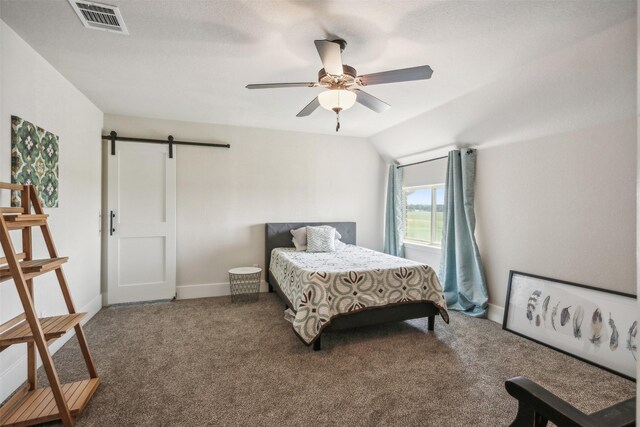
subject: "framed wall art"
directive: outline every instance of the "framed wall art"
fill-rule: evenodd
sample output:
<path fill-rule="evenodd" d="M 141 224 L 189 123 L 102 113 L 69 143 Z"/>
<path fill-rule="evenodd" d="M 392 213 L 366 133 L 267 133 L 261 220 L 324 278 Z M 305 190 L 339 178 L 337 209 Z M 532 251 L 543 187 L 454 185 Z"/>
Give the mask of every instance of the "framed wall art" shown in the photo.
<path fill-rule="evenodd" d="M 59 137 L 17 116 L 11 116 L 11 182 L 23 185 L 34 185 L 43 207 L 48 208 L 58 207 L 59 182 L 58 178 L 59 158 Z M 11 197 L 11 203 L 13 207 L 20 207 L 20 192 L 14 191 Z"/>
<path fill-rule="evenodd" d="M 590 363 L 634 381 L 636 377 L 636 361 L 638 357 L 636 339 L 638 328 L 638 308 L 636 296 L 619 292 L 601 289 L 579 284 L 514 271 L 510 271 L 503 325 L 504 329 Z"/>

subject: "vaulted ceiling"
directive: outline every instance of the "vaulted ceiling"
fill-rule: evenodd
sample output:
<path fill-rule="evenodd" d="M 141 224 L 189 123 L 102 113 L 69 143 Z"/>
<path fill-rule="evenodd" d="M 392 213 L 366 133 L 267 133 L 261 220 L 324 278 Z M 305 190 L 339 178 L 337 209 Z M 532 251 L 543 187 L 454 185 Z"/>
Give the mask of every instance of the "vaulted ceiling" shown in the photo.
<path fill-rule="evenodd" d="M 66 0 L 1 0 L 0 11 L 2 19 L 106 113 L 167 119 L 334 134 L 334 113 L 320 109 L 309 117 L 297 118 L 295 114 L 322 90 L 317 88 L 297 88 L 251 91 L 244 88 L 247 83 L 314 81 L 321 64 L 313 43 L 315 39 L 343 38 L 349 42 L 342 59 L 361 74 L 427 64 L 435 70 L 431 80 L 372 86 L 367 91 L 392 105 L 391 109 L 379 115 L 358 104 L 342 114 L 341 134 L 368 137 L 411 119 L 439 109 L 484 87 L 499 86 L 485 98 L 488 109 L 495 100 L 491 94 L 500 94 L 499 82 L 507 76 L 522 75 L 520 82 L 509 81 L 506 88 L 536 84 L 546 76 L 530 72 L 540 58 L 547 58 L 635 16 L 635 1 L 248 1 L 104 0 L 119 7 L 131 35 L 127 36 L 85 29 Z M 575 73 L 580 73 L 592 64 L 575 63 Z"/>

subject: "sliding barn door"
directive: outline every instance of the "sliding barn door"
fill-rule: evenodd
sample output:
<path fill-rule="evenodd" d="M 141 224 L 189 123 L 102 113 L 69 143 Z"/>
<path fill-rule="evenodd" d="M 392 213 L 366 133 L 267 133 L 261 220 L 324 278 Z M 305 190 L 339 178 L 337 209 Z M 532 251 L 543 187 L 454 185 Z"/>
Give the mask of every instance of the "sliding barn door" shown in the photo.
<path fill-rule="evenodd" d="M 108 209 L 107 214 L 108 252 L 108 304 L 169 299 L 175 297 L 176 287 L 176 158 L 169 158 L 167 145 L 161 145 L 118 141 L 115 155 L 108 154 Z"/>

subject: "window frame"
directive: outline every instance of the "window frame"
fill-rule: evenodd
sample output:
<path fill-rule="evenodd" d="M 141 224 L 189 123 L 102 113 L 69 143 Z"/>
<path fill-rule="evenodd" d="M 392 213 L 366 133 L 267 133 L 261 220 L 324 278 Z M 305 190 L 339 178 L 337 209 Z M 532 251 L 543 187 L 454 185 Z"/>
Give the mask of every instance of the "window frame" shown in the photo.
<path fill-rule="evenodd" d="M 439 183 L 437 184 L 433 184 L 412 186 L 402 187 L 402 199 L 403 221 L 404 234 L 406 234 L 407 224 L 407 199 L 406 195 L 407 191 L 426 190 L 431 190 L 431 232 L 430 241 L 408 238 L 403 234 L 403 243 L 408 243 L 417 245 L 441 247 L 441 241 L 435 241 L 436 234 L 437 212 L 437 189 L 441 188 L 445 190 L 445 183 Z"/>

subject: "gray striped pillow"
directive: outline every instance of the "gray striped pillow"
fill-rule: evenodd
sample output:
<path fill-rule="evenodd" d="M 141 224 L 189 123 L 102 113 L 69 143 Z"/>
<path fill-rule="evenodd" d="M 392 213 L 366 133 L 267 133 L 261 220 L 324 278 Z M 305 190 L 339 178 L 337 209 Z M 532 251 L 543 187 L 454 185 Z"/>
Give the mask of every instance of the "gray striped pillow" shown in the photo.
<path fill-rule="evenodd" d="M 335 245 L 336 233 L 335 229 L 328 227 L 313 227 L 307 226 L 307 252 L 333 252 L 336 250 Z"/>
<path fill-rule="evenodd" d="M 295 229 L 291 229 L 290 232 L 293 237 L 292 241 L 297 251 L 307 251 L 307 235 L 306 226 Z M 335 238 L 336 242 L 335 245 L 338 249 L 340 242 L 339 241 L 342 237 L 340 233 L 332 227 L 328 225 L 315 226 L 317 227 L 330 228 L 334 229 L 335 233 Z"/>

